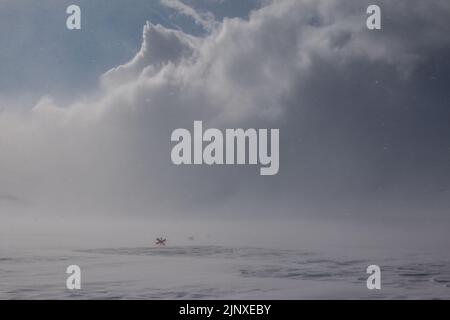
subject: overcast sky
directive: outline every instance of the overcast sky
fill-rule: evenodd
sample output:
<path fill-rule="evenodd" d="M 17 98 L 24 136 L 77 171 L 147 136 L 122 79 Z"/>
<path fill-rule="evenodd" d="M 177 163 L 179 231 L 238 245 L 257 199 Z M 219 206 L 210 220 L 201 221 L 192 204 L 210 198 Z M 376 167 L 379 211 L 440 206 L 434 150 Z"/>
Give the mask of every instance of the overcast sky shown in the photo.
<path fill-rule="evenodd" d="M 450 114 L 448 85 L 450 78 L 450 2 L 446 0 L 407 0 L 385 1 L 335 0 L 226 1 L 222 0 L 156 1 L 87 1 L 20 1 L 0 0 L 0 215 L 19 212 L 49 214 L 53 212 L 84 215 L 169 216 L 178 214 L 235 217 L 285 216 L 290 217 L 343 217 L 391 219 L 447 219 L 450 203 Z M 192 129 L 194 120 L 202 120 L 205 127 L 230 128 L 280 128 L 280 170 L 277 176 L 259 176 L 259 166 L 175 167 L 170 160 L 171 132 L 178 127 Z M 82 31 L 68 31 L 65 26 L 66 6 L 75 2 L 82 8 Z M 366 7 L 374 2 L 382 7 L 382 31 L 371 31 L 366 28 Z"/>

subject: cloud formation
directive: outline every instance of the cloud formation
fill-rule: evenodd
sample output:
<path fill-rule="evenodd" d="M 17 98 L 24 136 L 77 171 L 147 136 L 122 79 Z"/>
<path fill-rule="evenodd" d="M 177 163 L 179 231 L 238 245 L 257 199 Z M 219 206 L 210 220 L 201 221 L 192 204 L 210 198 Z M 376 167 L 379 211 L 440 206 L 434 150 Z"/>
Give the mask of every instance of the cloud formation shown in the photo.
<path fill-rule="evenodd" d="M 92 94 L 69 105 L 60 105 L 50 97 L 43 97 L 31 111 L 3 111 L 0 115 L 0 193 L 28 200 L 33 210 L 92 214 L 111 213 L 153 215 L 203 211 L 213 214 L 271 214 L 284 215 L 389 213 L 417 215 L 411 210 L 442 213 L 449 203 L 444 195 L 450 187 L 450 139 L 448 99 L 445 85 L 450 76 L 450 69 L 446 61 L 450 50 L 448 13 L 450 9 L 449 1 L 434 1 L 432 6 L 421 1 L 379 1 L 383 14 L 383 29 L 379 32 L 368 31 L 365 26 L 367 1 L 350 0 L 338 1 L 278 0 L 252 12 L 248 19 L 234 18 L 211 22 L 208 14 L 208 35 L 197 37 L 149 23 L 144 26 L 142 48 L 130 62 L 112 69 L 101 77 L 98 89 Z M 221 128 L 280 128 L 280 173 L 272 178 L 260 177 L 256 167 L 175 167 L 170 160 L 170 133 L 177 128 L 191 128 L 194 120 L 202 120 L 205 126 Z M 173 6 L 183 4 L 183 12 L 196 19 L 202 19 L 180 1 L 164 2 Z"/>
<path fill-rule="evenodd" d="M 205 29 L 206 31 L 210 31 L 214 29 L 217 25 L 216 21 L 213 14 L 211 12 L 207 12 L 199 13 L 189 6 L 178 0 L 161 0 L 161 3 L 166 6 L 175 10 L 181 14 L 191 18 L 199 25 Z"/>

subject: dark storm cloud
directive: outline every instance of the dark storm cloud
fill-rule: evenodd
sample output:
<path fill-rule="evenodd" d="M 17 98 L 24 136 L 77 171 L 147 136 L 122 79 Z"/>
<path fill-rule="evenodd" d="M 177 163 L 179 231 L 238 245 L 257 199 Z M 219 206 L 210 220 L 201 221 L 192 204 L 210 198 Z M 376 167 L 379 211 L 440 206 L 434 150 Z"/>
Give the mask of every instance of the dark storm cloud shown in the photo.
<path fill-rule="evenodd" d="M 365 25 L 367 2 L 354 0 L 338 1 L 312 1 L 284 0 L 274 2 L 251 13 L 248 19 L 215 20 L 210 34 L 193 36 L 148 24 L 145 28 L 142 48 L 135 58 L 103 75 L 97 97 L 78 101 L 68 106 L 60 106 L 49 98 L 43 98 L 30 114 L 4 113 L 0 116 L 2 153 L 0 164 L 1 181 L 14 181 L 0 190 L 22 194 L 47 210 L 58 208 L 79 212 L 122 212 L 153 215 L 186 211 L 204 211 L 212 214 L 247 215 L 340 215 L 344 214 L 419 217 L 424 214 L 445 213 L 448 208 L 450 138 L 447 84 L 450 76 L 448 58 L 450 46 L 448 15 L 450 6 L 447 1 L 376 1 L 382 8 L 382 31 L 368 31 Z M 280 173 L 271 177 L 260 177 L 256 167 L 175 167 L 170 161 L 170 133 L 177 128 L 192 128 L 194 120 L 203 120 L 205 127 L 230 128 L 280 128 Z M 204 17 L 172 4 L 181 13 L 206 24 Z"/>

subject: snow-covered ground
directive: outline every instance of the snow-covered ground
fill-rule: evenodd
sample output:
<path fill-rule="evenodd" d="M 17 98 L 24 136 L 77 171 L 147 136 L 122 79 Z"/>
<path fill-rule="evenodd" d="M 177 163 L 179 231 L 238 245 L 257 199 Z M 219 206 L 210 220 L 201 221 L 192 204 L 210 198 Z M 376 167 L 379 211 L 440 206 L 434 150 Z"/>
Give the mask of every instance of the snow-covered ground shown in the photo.
<path fill-rule="evenodd" d="M 0 299 L 7 299 L 190 299 L 317 299 L 428 298 L 450 298 L 450 262 L 417 255 L 379 260 L 382 271 L 382 290 L 367 290 L 365 269 L 372 262 L 365 259 L 341 259 L 322 253 L 302 251 L 243 247 L 199 246 L 187 246 L 158 248 L 154 247 L 86 249 L 69 251 L 63 251 L 52 249 L 35 252 L 24 250 L 7 253 L 3 252 L 0 258 Z M 82 291 L 69 291 L 65 287 L 67 265 L 78 264 L 82 271 Z"/>
<path fill-rule="evenodd" d="M 435 298 L 450 299 L 450 256 L 447 249 L 448 225 L 434 223 L 428 226 L 424 223 L 408 227 L 404 224 L 378 225 L 371 223 L 358 224 L 353 221 L 314 222 L 310 221 L 250 221 L 176 220 L 161 222 L 154 220 L 133 222 L 129 219 L 114 223 L 112 219 L 81 224 L 75 220 L 55 224 L 55 219 L 47 221 L 36 221 L 31 218 L 0 225 L 0 299 L 245 299 L 406 299 Z M 69 265 L 78 265 L 81 269 L 81 291 L 66 290 L 66 270 Z M 368 290 L 366 268 L 373 263 L 381 267 L 382 290 Z M 167 247 L 155 247 L 154 239 L 160 236 L 168 237 Z"/>

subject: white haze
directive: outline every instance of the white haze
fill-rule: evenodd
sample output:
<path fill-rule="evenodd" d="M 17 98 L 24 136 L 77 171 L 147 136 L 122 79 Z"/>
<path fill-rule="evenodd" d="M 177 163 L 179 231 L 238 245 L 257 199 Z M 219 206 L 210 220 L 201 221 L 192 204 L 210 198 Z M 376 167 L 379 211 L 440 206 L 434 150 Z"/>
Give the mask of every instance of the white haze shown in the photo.
<path fill-rule="evenodd" d="M 445 227 L 420 227 L 422 219 L 439 222 L 448 207 L 448 191 L 434 185 L 440 172 L 432 172 L 431 165 L 411 162 L 411 167 L 403 168 L 404 155 L 389 161 L 391 176 L 385 176 L 386 170 L 379 168 L 377 155 L 386 149 L 385 140 L 369 133 L 382 127 L 374 127 L 374 110 L 383 110 L 395 118 L 405 102 L 403 87 L 413 86 L 416 73 L 429 58 L 428 52 L 439 52 L 450 45 L 447 29 L 450 4 L 446 1 L 435 1 L 432 7 L 421 1 L 384 1 L 384 10 L 400 20 L 381 38 L 365 29 L 365 2 L 352 0 L 336 1 L 281 0 L 273 2 L 253 12 L 247 20 L 239 18 L 212 21 L 212 15 L 198 15 L 176 1 L 163 1 L 190 16 L 210 30 L 206 36 L 197 37 L 149 23 L 144 26 L 142 48 L 129 62 L 111 69 L 99 78 L 98 88 L 69 105 L 62 105 L 50 96 L 42 97 L 31 110 L 18 110 L 5 106 L 0 113 L 0 209 L 3 247 L 20 240 L 25 243 L 66 239 L 68 244 L 87 243 L 105 245 L 112 241 L 137 244 L 150 243 L 160 233 L 167 234 L 174 243 L 184 243 L 191 233 L 203 243 L 238 243 L 301 246 L 356 242 L 389 244 L 393 236 L 400 245 L 410 242 L 405 227 L 422 230 L 429 242 L 446 243 Z M 257 167 L 175 167 L 170 160 L 170 133 L 177 128 L 191 128 L 194 120 L 201 120 L 210 128 L 280 128 L 280 173 L 274 177 L 260 177 Z M 408 20 L 424 22 L 415 37 L 403 37 Z M 351 113 L 361 128 L 345 124 Z M 382 89 L 376 91 L 371 85 L 381 82 Z M 407 5 L 411 16 L 401 15 Z M 311 124 L 306 121 L 311 114 L 315 115 Z M 417 147 L 406 144 L 405 151 Z M 339 117 L 331 120 L 328 112 Z M 394 138 L 404 137 L 395 131 Z"/>

